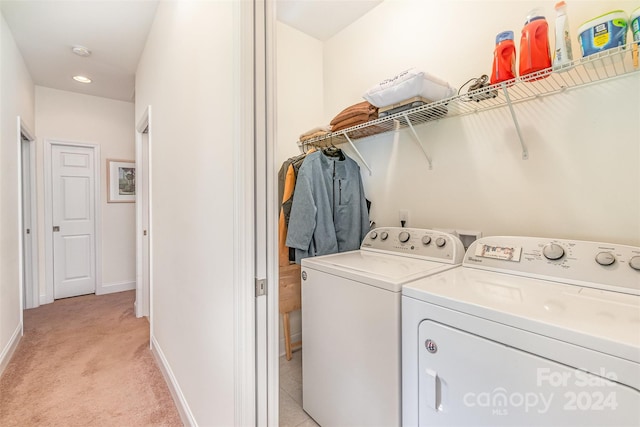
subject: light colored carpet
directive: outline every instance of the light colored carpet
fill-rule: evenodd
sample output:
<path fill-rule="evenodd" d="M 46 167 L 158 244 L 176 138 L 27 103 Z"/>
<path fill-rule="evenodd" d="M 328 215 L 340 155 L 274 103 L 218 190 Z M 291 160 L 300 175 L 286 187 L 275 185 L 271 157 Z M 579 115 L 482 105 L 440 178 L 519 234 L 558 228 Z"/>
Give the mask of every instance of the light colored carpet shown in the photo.
<path fill-rule="evenodd" d="M 60 300 L 24 312 L 24 335 L 11 361 L 0 379 L 0 426 L 182 426 L 181 421 L 166 384 L 149 348 L 149 324 L 145 318 L 135 318 L 133 311 L 134 291 L 98 296 L 90 295 Z"/>

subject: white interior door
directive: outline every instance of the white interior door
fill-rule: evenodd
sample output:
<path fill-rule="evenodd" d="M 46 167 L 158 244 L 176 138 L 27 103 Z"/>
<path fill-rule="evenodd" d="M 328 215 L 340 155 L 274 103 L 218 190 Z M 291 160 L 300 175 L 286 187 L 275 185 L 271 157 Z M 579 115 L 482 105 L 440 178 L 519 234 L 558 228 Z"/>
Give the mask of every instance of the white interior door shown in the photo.
<path fill-rule="evenodd" d="M 95 213 L 95 172 L 94 149 L 87 147 L 59 145 L 53 145 L 51 159 L 52 185 L 53 257 L 53 275 L 54 299 L 94 293 L 96 289 Z"/>
<path fill-rule="evenodd" d="M 31 300 L 33 301 L 31 284 L 33 279 L 31 268 L 32 243 L 31 238 L 31 208 L 29 192 L 30 186 L 30 164 L 29 159 L 30 155 L 29 142 L 21 138 L 21 142 L 22 188 L 21 200 L 22 206 L 22 234 L 23 243 L 22 252 L 23 264 L 22 268 L 24 297 L 23 308 L 29 308 Z"/>
<path fill-rule="evenodd" d="M 149 106 L 136 128 L 136 172 L 138 183 L 136 198 L 136 242 L 137 246 L 136 255 L 136 267 L 137 271 L 136 278 L 136 317 L 148 316 L 151 324 L 151 241 L 150 201 L 151 187 L 150 173 L 151 167 L 150 155 L 151 133 L 151 107 Z"/>
<path fill-rule="evenodd" d="M 142 134 L 142 154 L 143 172 L 141 177 L 142 207 L 142 293 L 141 297 L 142 305 L 142 312 L 144 316 L 149 316 L 150 296 L 150 246 L 149 195 L 149 141 L 148 132 Z"/>
<path fill-rule="evenodd" d="M 38 298 L 36 273 L 34 269 L 37 264 L 37 259 L 33 256 L 36 254 L 34 233 L 35 219 L 34 221 L 35 207 L 34 169 L 35 157 L 33 151 L 32 140 L 21 132 L 20 138 L 21 156 L 21 192 L 22 214 L 22 259 L 23 295 L 23 309 L 33 308 L 38 306 Z"/>

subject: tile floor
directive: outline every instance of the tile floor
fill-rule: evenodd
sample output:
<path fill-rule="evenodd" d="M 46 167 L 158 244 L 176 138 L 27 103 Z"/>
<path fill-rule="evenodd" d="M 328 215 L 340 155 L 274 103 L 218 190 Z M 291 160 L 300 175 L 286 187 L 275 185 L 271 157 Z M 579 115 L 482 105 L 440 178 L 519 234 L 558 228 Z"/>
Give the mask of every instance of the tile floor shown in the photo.
<path fill-rule="evenodd" d="M 288 361 L 283 355 L 279 360 L 280 378 L 279 425 L 282 427 L 310 427 L 319 426 L 302 410 L 302 351 L 297 351 L 293 353 L 292 360 Z"/>

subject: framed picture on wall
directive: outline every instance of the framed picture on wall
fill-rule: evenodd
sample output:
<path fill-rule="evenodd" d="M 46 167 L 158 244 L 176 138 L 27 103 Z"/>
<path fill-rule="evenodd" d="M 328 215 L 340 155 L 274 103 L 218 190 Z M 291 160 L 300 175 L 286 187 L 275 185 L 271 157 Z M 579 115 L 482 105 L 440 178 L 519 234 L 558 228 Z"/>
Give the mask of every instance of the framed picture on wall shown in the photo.
<path fill-rule="evenodd" d="M 107 180 L 107 194 L 109 203 L 126 203 L 135 202 L 136 181 L 135 166 L 135 162 L 126 160 L 121 160 L 107 159 L 107 169 L 108 173 Z"/>

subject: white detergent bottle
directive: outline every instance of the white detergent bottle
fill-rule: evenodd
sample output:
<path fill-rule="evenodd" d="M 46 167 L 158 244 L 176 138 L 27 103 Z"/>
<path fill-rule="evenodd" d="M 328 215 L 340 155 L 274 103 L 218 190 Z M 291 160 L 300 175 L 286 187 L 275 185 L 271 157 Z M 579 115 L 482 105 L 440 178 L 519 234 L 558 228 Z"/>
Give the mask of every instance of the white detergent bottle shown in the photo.
<path fill-rule="evenodd" d="M 568 19 L 566 13 L 566 5 L 565 1 L 560 1 L 554 6 L 557 13 L 555 24 L 555 47 L 553 63 L 554 72 L 555 71 L 572 62 L 573 58 L 570 33 Z"/>

